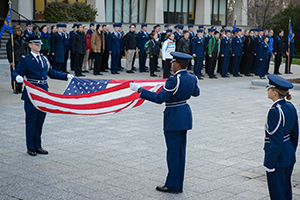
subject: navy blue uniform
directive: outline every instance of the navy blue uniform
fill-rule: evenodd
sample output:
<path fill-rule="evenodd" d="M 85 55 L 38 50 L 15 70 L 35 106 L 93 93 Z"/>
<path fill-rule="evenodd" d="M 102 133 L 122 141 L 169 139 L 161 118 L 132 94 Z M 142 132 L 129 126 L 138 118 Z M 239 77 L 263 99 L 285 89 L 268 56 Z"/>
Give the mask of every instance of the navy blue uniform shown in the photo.
<path fill-rule="evenodd" d="M 230 46 L 231 48 L 230 38 L 224 37 L 221 42 L 220 53 L 222 61 L 221 75 L 223 76 L 227 76 L 228 69 L 230 57 Z M 225 56 L 222 56 L 223 55 Z"/>
<path fill-rule="evenodd" d="M 181 37 L 181 33 L 180 35 L 178 31 L 175 31 L 174 33 L 174 37 L 175 41 Z"/>
<path fill-rule="evenodd" d="M 20 58 L 19 62 L 16 68 L 11 75 L 13 80 L 15 80 L 17 75 L 23 76 L 24 74 L 26 77 L 28 82 L 30 82 L 36 86 L 41 88 L 47 91 L 48 90 L 47 77 L 48 76 L 51 78 L 63 80 L 67 80 L 67 74 L 58 72 L 49 67 L 45 57 L 39 55 L 42 61 L 38 63 L 36 59 L 31 52 L 28 56 Z M 21 99 L 24 100 L 24 107 L 26 116 L 25 121 L 26 119 L 26 140 L 27 148 L 29 151 L 41 148 L 41 140 L 42 128 L 46 114 L 46 113 L 40 111 L 35 108 L 31 102 L 27 94 L 26 86 L 23 91 Z"/>
<path fill-rule="evenodd" d="M 30 37 L 35 35 L 34 31 L 28 31 L 27 28 L 24 32 L 24 38 L 26 39 Z"/>
<path fill-rule="evenodd" d="M 290 47 L 289 58 L 289 64 L 288 61 L 288 57 L 286 54 L 286 62 L 285 73 L 290 73 L 291 71 L 291 65 L 293 57 L 294 47 L 294 39 L 292 38 L 290 38 L 290 45 L 288 45 L 288 39 L 287 37 L 285 44 L 285 51 L 288 52 L 288 48 Z"/>
<path fill-rule="evenodd" d="M 237 37 L 232 38 L 232 44 L 231 42 L 232 48 L 232 54 L 236 55 L 234 56 L 233 57 L 233 66 L 232 71 L 234 76 L 239 76 L 239 67 L 243 53 L 243 42 L 241 37 L 235 36 Z"/>
<path fill-rule="evenodd" d="M 261 56 L 259 59 L 263 59 L 261 62 L 261 60 L 259 61 L 260 63 L 261 68 L 260 69 L 259 75 L 260 77 L 264 77 L 266 73 L 267 65 L 268 67 L 269 53 L 269 48 L 268 44 L 263 41 L 262 44 L 262 53 L 258 55 Z"/>
<path fill-rule="evenodd" d="M 54 53 L 54 66 L 53 66 L 56 71 L 63 71 L 63 67 L 65 62 L 65 55 L 66 49 L 65 38 L 64 33 L 60 33 L 60 34 L 57 32 L 53 34 L 53 38 L 51 41 L 51 53 Z"/>
<path fill-rule="evenodd" d="M 201 69 L 203 65 L 204 53 L 204 39 L 203 37 L 201 38 L 197 36 L 193 39 L 192 44 L 192 55 L 196 54 L 196 57 L 194 57 L 194 62 L 195 60 L 194 67 L 194 74 L 199 78 L 201 73 Z"/>
<path fill-rule="evenodd" d="M 292 195 L 291 176 L 293 169 L 294 164 L 296 161 L 296 151 L 298 143 L 299 132 L 297 111 L 296 110 L 292 103 L 288 102 L 284 99 L 280 99 L 273 104 L 268 114 L 266 127 L 265 132 L 265 139 L 264 152 L 265 150 L 264 166 L 270 169 L 276 168 L 274 172 L 267 172 L 267 177 L 270 196 L 272 200 L 292 200 Z"/>
<path fill-rule="evenodd" d="M 113 32 L 109 35 L 108 46 L 108 51 L 111 52 L 111 73 L 117 73 L 119 66 L 119 61 L 121 57 L 121 52 L 120 37 L 121 37 L 119 33 Z"/>
<path fill-rule="evenodd" d="M 169 170 L 165 184 L 168 189 L 176 191 L 183 189 L 184 172 L 185 164 L 186 142 L 186 136 L 187 130 L 192 129 L 192 113 L 190 107 L 187 103 L 187 101 L 191 96 L 195 96 L 195 97 L 200 95 L 200 90 L 197 84 L 198 82 L 196 76 L 192 75 L 185 70 L 181 70 L 176 73 L 175 76 L 170 78 L 166 81 L 165 86 L 158 94 L 147 90 L 143 88 L 140 97 L 142 98 L 160 104 L 166 101 L 166 108 L 164 112 L 164 133 L 166 141 L 167 149 L 167 156 L 168 170 Z"/>
<path fill-rule="evenodd" d="M 70 38 L 68 33 L 66 32 L 64 33 L 65 39 L 65 51 L 66 49 L 65 54 L 65 60 L 62 71 L 65 72 L 67 71 L 67 63 L 69 55 L 70 47 Z"/>
<path fill-rule="evenodd" d="M 145 43 L 149 40 L 149 36 L 148 33 L 141 30 L 137 35 L 137 41 L 138 49 L 140 50 L 139 53 L 139 68 L 140 72 L 142 72 L 146 71 L 145 65 L 147 57 L 147 54 L 144 47 Z"/>
<path fill-rule="evenodd" d="M 75 56 L 75 52 L 72 52 L 72 49 L 70 49 L 71 51 L 71 56 L 70 54 L 71 58 L 71 62 L 70 67 L 71 65 L 71 70 L 74 70 L 75 68 L 75 64 L 74 60 Z M 72 36 L 76 34 L 77 34 L 75 30 L 71 30 L 73 31 L 70 31 L 69 36 L 70 34 L 70 43 L 72 40 Z"/>

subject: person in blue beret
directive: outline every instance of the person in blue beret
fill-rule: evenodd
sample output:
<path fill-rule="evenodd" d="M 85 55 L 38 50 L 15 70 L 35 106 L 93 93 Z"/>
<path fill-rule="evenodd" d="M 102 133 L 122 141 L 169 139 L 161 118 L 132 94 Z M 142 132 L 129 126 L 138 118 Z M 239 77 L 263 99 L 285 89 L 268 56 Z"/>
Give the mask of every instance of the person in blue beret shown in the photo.
<path fill-rule="evenodd" d="M 27 38 L 32 36 L 35 35 L 35 34 L 32 29 L 33 29 L 32 24 L 30 21 L 27 21 L 26 24 L 26 30 L 24 32 L 24 38 L 27 39 Z"/>
<path fill-rule="evenodd" d="M 146 69 L 146 65 L 147 53 L 145 49 L 145 45 L 147 41 L 148 42 L 150 38 L 149 39 L 149 34 L 147 32 L 147 24 L 142 24 L 141 26 L 141 30 L 137 35 L 137 43 L 139 55 L 139 70 L 141 73 L 146 72 L 150 72 Z"/>
<path fill-rule="evenodd" d="M 183 187 L 186 151 L 187 130 L 192 129 L 192 114 L 191 109 L 187 102 L 190 98 L 192 96 L 196 97 L 200 95 L 200 90 L 198 86 L 198 81 L 196 76 L 191 74 L 187 71 L 188 63 L 192 57 L 191 55 L 179 52 L 172 52 L 173 59 L 172 69 L 175 75 L 167 80 L 163 89 L 158 93 L 149 91 L 141 87 L 134 83 L 129 84 L 132 91 L 140 93 L 140 98 L 142 98 L 158 104 L 165 102 L 166 108 L 164 112 L 164 133 L 167 149 L 167 156 L 168 174 L 164 185 L 156 187 L 156 190 L 163 192 L 174 193 L 182 193 Z"/>
<path fill-rule="evenodd" d="M 227 26 L 225 25 L 223 25 L 222 28 L 223 29 L 226 31 L 227 30 Z"/>
<path fill-rule="evenodd" d="M 259 74 L 260 78 L 261 79 L 265 79 L 265 76 L 268 63 L 269 56 L 268 52 L 269 48 L 269 43 L 268 45 L 269 39 L 269 37 L 268 36 L 264 36 L 263 39 L 262 46 L 262 50 L 261 50 L 262 52 L 257 55 L 262 57 L 259 57 L 259 58 L 261 62 L 260 67 L 261 67 L 260 70 Z"/>
<path fill-rule="evenodd" d="M 264 150 L 265 154 L 264 159 L 264 165 L 266 170 L 268 187 L 271 200 L 292 200 L 292 190 L 291 177 L 296 159 L 296 152 L 298 144 L 299 130 L 297 111 L 293 104 L 286 100 L 291 100 L 291 96 L 289 92 L 289 89 L 293 88 L 293 84 L 287 80 L 277 75 L 270 74 L 268 75 L 269 83 L 267 87 L 268 98 L 274 101 L 268 113 L 265 128 L 265 139 Z"/>
<path fill-rule="evenodd" d="M 195 38 L 192 41 L 191 50 L 192 48 L 192 54 L 194 58 L 194 73 L 197 77 L 200 80 L 204 79 L 201 76 L 201 70 L 203 65 L 204 55 L 204 42 L 203 31 L 204 30 L 200 29 L 198 31 L 197 29 L 197 34 Z"/>
<path fill-rule="evenodd" d="M 295 31 L 292 31 L 292 35 L 289 39 L 289 37 L 286 39 L 285 46 L 286 63 L 285 68 L 285 74 L 294 74 L 291 71 L 291 66 L 293 58 L 294 50 L 294 43 Z"/>

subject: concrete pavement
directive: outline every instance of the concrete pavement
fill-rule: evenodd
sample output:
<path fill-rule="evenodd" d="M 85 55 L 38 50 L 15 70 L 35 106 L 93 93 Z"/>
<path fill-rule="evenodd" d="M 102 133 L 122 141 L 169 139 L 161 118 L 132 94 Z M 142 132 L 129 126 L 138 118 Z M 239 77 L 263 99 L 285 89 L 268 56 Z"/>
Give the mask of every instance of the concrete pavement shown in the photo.
<path fill-rule="evenodd" d="M 264 200 L 269 199 L 263 162 L 264 126 L 266 115 L 272 103 L 268 98 L 264 87 L 250 85 L 252 80 L 257 80 L 257 77 L 248 77 L 211 80 L 207 78 L 199 82 L 201 93 L 200 97 L 190 99 L 189 103 L 193 112 L 194 125 L 193 130 L 188 132 L 187 156 L 184 189 L 182 194 L 166 194 L 156 191 L 155 187 L 164 183 L 167 171 L 166 158 L 166 148 L 162 128 L 162 114 L 164 106 L 148 102 L 137 108 L 116 114 L 99 116 L 81 116 L 48 114 L 44 126 L 42 138 L 44 148 L 49 151 L 49 155 L 39 155 L 33 158 L 26 154 L 24 114 L 23 105 L 19 95 L 12 94 L 9 81 L 9 67 L 6 60 L 0 60 L 0 199 L 115 199 L 150 199 L 193 199 L 197 200 L 226 199 L 232 200 L 237 199 L 259 199 Z M 296 163 L 293 175 L 293 199 L 300 199 L 300 166 Z M 150 78 L 149 74 L 127 74 L 123 72 L 120 76 L 106 73 L 98 78 L 109 79 L 113 78 L 122 79 L 143 79 Z M 62 93 L 66 86 L 67 82 L 54 80 L 49 80 L 50 92 Z M 292 100 L 299 112 L 300 109 L 300 90 L 291 90 Z M 292 66 L 293 75 L 282 75 L 286 77 L 300 77 L 300 66 Z M 95 78 L 89 72 L 88 78 Z"/>

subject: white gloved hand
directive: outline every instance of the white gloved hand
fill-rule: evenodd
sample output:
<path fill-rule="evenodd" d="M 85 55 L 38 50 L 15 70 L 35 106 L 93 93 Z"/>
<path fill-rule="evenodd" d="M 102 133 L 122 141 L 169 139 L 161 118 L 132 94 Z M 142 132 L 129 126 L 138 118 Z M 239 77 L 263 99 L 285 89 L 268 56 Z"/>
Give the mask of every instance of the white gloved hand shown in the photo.
<path fill-rule="evenodd" d="M 72 79 L 74 78 L 74 75 L 70 74 L 69 75 L 68 73 L 67 78 L 71 80 Z"/>
<path fill-rule="evenodd" d="M 18 75 L 16 77 L 16 82 L 21 83 L 23 83 L 24 79 L 22 76 Z"/>
<path fill-rule="evenodd" d="M 275 171 L 275 168 L 271 169 L 270 169 L 266 167 L 265 166 L 266 171 L 270 173 Z"/>
<path fill-rule="evenodd" d="M 140 87 L 136 84 L 131 82 L 130 85 L 130 89 L 135 92 L 137 92 Z"/>

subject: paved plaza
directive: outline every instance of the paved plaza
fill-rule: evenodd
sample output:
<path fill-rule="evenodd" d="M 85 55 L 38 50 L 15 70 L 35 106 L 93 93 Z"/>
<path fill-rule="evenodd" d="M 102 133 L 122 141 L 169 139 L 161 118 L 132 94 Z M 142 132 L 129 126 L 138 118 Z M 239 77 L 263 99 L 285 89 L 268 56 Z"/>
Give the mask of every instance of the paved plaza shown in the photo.
<path fill-rule="evenodd" d="M 163 111 L 165 106 L 147 102 L 139 107 L 116 114 L 97 116 L 83 116 L 48 114 L 45 121 L 42 138 L 43 147 L 49 151 L 49 155 L 39 155 L 31 158 L 26 152 L 24 114 L 23 103 L 20 99 L 20 95 L 13 94 L 10 85 L 9 66 L 7 60 L 0 60 L 0 199 L 51 200 L 77 200 L 94 199 L 117 200 L 121 199 L 136 200 L 171 200 L 175 199 L 202 200 L 217 200 L 221 199 L 230 200 L 269 200 L 265 170 L 263 166 L 264 125 L 267 113 L 272 104 L 264 87 L 251 85 L 251 80 L 258 80 L 258 77 L 247 77 L 211 80 L 207 78 L 199 82 L 201 93 L 199 97 L 190 99 L 189 103 L 193 112 L 193 130 L 188 132 L 186 169 L 183 194 L 167 194 L 156 191 L 155 187 L 164 183 L 167 171 L 166 156 L 166 148 L 162 129 Z M 98 78 L 109 79 L 113 78 L 122 79 L 146 79 L 150 78 L 148 73 L 127 74 L 122 71 L 121 75 L 113 75 L 106 73 Z M 300 164 L 296 163 L 292 177 L 293 189 L 293 199 L 300 199 Z M 62 93 L 67 85 L 66 81 L 49 80 L 49 92 Z M 300 90 L 291 90 L 292 101 L 300 112 Z M 300 66 L 292 65 L 293 75 L 283 75 L 283 77 L 300 77 Z M 86 78 L 95 78 L 90 72 Z M 281 65 L 281 72 L 285 66 Z M 162 72 L 156 73 L 162 76 Z"/>

